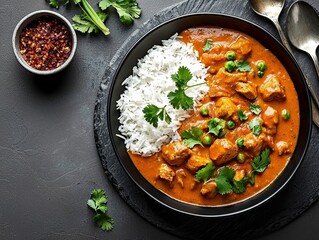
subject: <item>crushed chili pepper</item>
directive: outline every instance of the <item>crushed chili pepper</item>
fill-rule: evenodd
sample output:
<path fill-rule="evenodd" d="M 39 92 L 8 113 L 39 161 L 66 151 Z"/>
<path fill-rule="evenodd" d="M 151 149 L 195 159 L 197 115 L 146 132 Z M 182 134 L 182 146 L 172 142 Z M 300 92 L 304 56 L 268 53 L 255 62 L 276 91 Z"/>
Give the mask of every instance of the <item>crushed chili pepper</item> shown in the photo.
<path fill-rule="evenodd" d="M 60 66 L 67 60 L 70 55 L 72 47 L 72 40 L 70 32 L 64 23 L 57 19 L 53 17 L 49 16 L 45 16 L 33 21 L 22 30 L 20 37 L 20 51 L 25 61 L 32 67 L 36 69 L 45 71 L 54 69 Z"/>

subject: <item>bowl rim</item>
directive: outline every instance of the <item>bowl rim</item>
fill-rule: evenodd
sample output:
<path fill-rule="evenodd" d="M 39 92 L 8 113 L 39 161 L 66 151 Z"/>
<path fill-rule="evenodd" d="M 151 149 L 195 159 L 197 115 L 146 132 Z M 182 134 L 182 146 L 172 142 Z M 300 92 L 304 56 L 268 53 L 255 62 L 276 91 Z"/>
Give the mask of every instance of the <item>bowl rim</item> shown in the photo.
<path fill-rule="evenodd" d="M 294 57 L 279 40 L 274 37 L 270 32 L 253 22 L 240 17 L 221 13 L 202 12 L 198 13 L 191 13 L 175 17 L 160 24 L 148 31 L 139 38 L 138 39 L 121 58 L 110 81 L 109 93 L 107 99 L 107 126 L 112 146 L 113 149 L 118 160 L 128 176 L 140 189 L 157 202 L 172 210 L 185 214 L 198 217 L 214 218 L 231 216 L 240 214 L 246 212 L 259 206 L 266 202 L 272 198 L 285 187 L 298 169 L 303 160 L 308 148 L 310 140 L 312 128 L 312 115 L 311 111 L 308 112 L 309 116 L 308 124 L 309 128 L 306 133 L 307 137 L 300 158 L 289 175 L 289 176 L 282 180 L 282 184 L 265 197 L 260 197 L 261 195 L 265 195 L 272 183 L 251 197 L 242 201 L 234 203 L 230 205 L 213 206 L 197 205 L 181 201 L 172 197 L 158 189 L 151 184 L 139 173 L 144 180 L 146 185 L 143 186 L 134 178 L 121 159 L 115 141 L 113 131 L 118 133 L 118 129 L 112 129 L 111 124 L 111 119 L 112 117 L 110 104 L 113 96 L 113 91 L 116 80 L 124 63 L 127 58 L 137 45 L 153 32 L 164 26 L 180 19 L 196 16 L 204 16 L 221 17 L 241 22 L 263 32 L 275 41 L 279 47 L 283 49 L 285 53 L 290 59 L 298 72 L 305 91 L 307 105 L 310 111 L 311 108 L 309 91 L 306 85 L 304 76 L 298 63 Z M 156 190 L 160 195 L 163 194 L 166 196 L 165 202 L 158 198 L 158 194 L 152 194 L 148 191 L 150 187 Z M 248 205 L 247 207 L 242 207 L 239 209 L 232 209 L 240 205 L 247 205 L 247 200 L 253 199 L 261 198 L 261 200 Z M 210 209 L 225 209 L 225 212 L 210 213 L 208 214 L 204 211 Z M 275 179 L 273 182 L 276 182 L 288 166 L 291 161 L 291 159 L 280 174 Z M 198 208 L 199 212 L 187 211 L 193 208 Z M 299 133 L 297 143 L 298 145 L 301 129 L 299 126 Z M 299 99 L 299 109 L 302 108 Z M 219 27 L 215 23 L 210 25 Z M 184 209 L 179 209 L 180 205 Z M 236 30 L 236 26 L 235 28 L 229 28 Z M 295 149 L 292 158 L 295 154 Z M 237 31 L 244 32 L 239 30 Z"/>
<path fill-rule="evenodd" d="M 67 67 L 72 60 L 75 54 L 77 47 L 77 36 L 70 22 L 62 15 L 56 12 L 49 10 L 38 10 L 30 13 L 23 17 L 17 24 L 14 29 L 12 37 L 12 41 L 13 51 L 19 63 L 26 69 L 31 72 L 35 74 L 42 75 L 50 75 L 59 72 Z M 50 16 L 58 19 L 63 22 L 68 29 L 71 35 L 72 41 L 72 47 L 71 52 L 67 60 L 63 64 L 58 67 L 51 70 L 39 70 L 32 67 L 24 60 L 21 54 L 19 49 L 20 45 L 19 41 L 21 32 L 29 23 L 43 16 Z"/>

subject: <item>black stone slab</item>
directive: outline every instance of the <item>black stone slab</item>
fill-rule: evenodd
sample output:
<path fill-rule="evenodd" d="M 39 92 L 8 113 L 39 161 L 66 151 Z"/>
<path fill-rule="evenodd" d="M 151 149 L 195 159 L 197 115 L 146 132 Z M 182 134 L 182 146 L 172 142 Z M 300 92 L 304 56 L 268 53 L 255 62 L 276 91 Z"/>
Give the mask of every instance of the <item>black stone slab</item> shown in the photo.
<path fill-rule="evenodd" d="M 106 115 L 108 91 L 109 84 L 117 67 L 125 54 L 138 39 L 154 27 L 161 23 L 173 18 L 187 13 L 206 12 L 223 13 L 240 17 L 260 25 L 278 38 L 278 34 L 273 26 L 269 21 L 258 16 L 251 11 L 248 0 L 230 0 L 216 1 L 193 0 L 180 3 L 164 10 L 157 14 L 129 37 L 114 57 L 106 70 L 99 89 L 95 108 L 94 123 L 95 140 L 102 165 L 108 178 L 116 188 L 123 199 L 142 217 L 159 228 L 176 235 L 188 239 L 252 239 L 283 227 L 304 212 L 312 203 L 318 199 L 319 193 L 319 164 L 317 150 L 319 139 L 319 128 L 313 127 L 311 142 L 304 161 L 298 171 L 287 186 L 271 200 L 251 211 L 236 216 L 214 219 L 194 217 L 175 212 L 162 206 L 148 196 L 133 183 L 119 163 L 112 148 L 107 130 Z M 313 83 L 316 89 L 319 89 L 314 69 L 310 59 L 298 51 L 294 51 L 301 67 Z M 280 18 L 282 24 L 285 25 L 285 13 Z M 292 1 L 287 1 L 285 8 L 286 11 Z"/>

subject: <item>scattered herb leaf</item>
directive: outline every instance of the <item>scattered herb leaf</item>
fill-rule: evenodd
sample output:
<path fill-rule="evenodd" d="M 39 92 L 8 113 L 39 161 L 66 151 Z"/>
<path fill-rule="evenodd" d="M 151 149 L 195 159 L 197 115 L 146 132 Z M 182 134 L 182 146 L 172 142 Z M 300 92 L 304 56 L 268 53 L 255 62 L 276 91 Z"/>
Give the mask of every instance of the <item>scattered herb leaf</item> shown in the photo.
<path fill-rule="evenodd" d="M 226 125 L 226 121 L 222 119 L 216 118 L 212 118 L 212 119 L 208 121 L 208 126 L 209 130 L 208 133 L 212 133 L 214 136 L 219 137 L 223 133 L 223 129 L 224 131 Z"/>
<path fill-rule="evenodd" d="M 96 215 L 94 216 L 94 220 L 96 223 L 102 230 L 107 231 L 111 231 L 113 227 L 114 222 L 112 218 L 107 212 L 108 210 L 106 205 L 108 201 L 107 195 L 106 197 L 104 190 L 100 189 L 94 189 L 91 194 L 90 198 L 87 202 L 87 205 L 95 211 Z"/>
<path fill-rule="evenodd" d="M 171 123 L 171 119 L 167 112 L 165 108 L 167 106 L 165 106 L 162 108 L 160 108 L 153 104 L 148 104 L 143 110 L 145 120 L 151 124 L 155 127 L 158 127 L 158 119 L 163 120 L 167 123 Z"/>
<path fill-rule="evenodd" d="M 129 25 L 133 23 L 134 19 L 136 19 L 140 17 L 141 13 L 141 7 L 140 9 L 136 0 L 118 0 L 114 1 L 108 0 L 102 0 L 99 2 L 99 6 L 102 10 L 106 10 L 106 9 L 111 6 L 115 8 L 119 16 L 120 21 L 125 25 Z"/>
<path fill-rule="evenodd" d="M 207 182 L 213 175 L 214 169 L 215 171 L 215 167 L 212 162 L 209 162 L 206 166 L 197 171 L 195 177 L 198 181 L 202 181 Z"/>
<path fill-rule="evenodd" d="M 50 6 L 58 9 L 59 8 L 61 4 L 65 5 L 69 4 L 69 0 L 49 0 L 49 4 Z"/>
<path fill-rule="evenodd" d="M 192 127 L 191 129 L 182 131 L 181 134 L 181 138 L 182 136 L 183 141 L 187 146 L 188 148 L 192 148 L 196 145 L 202 145 L 200 136 L 204 133 L 203 132 L 200 128 L 196 127 Z"/>
<path fill-rule="evenodd" d="M 248 119 L 248 116 L 241 110 L 239 110 L 237 111 L 238 115 L 240 121 L 244 121 Z"/>
<path fill-rule="evenodd" d="M 233 180 L 233 191 L 238 194 L 241 193 L 245 192 L 246 188 L 246 184 L 247 185 L 249 180 L 248 176 L 245 176 L 244 178 L 238 181 L 237 180 Z"/>
<path fill-rule="evenodd" d="M 254 157 L 253 161 L 251 164 L 253 171 L 249 174 L 251 175 L 250 182 L 253 186 L 255 183 L 255 176 L 257 173 L 261 173 L 264 172 L 269 165 L 270 163 L 270 155 L 271 151 L 269 148 L 265 148 L 259 156 Z"/>
<path fill-rule="evenodd" d="M 99 29 L 90 19 L 85 13 L 83 13 L 79 15 L 76 15 L 72 18 L 73 22 L 73 28 L 78 31 L 84 33 L 92 33 L 92 32 L 96 33 L 100 30 Z M 100 18 L 103 23 L 106 20 L 107 16 L 108 15 L 102 12 L 97 12 L 98 17 Z"/>
<path fill-rule="evenodd" d="M 204 45 L 203 50 L 205 52 L 209 51 L 210 50 L 211 50 L 213 42 L 211 39 L 207 39 L 207 40 Z"/>

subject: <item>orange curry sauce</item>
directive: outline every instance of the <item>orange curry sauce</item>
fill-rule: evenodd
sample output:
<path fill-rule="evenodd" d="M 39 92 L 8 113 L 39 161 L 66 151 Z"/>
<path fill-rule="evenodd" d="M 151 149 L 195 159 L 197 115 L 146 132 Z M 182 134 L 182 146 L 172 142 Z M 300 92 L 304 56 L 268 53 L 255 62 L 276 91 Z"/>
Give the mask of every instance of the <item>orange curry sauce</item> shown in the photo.
<path fill-rule="evenodd" d="M 261 106 L 263 113 L 269 105 L 278 112 L 278 123 L 276 126 L 276 133 L 272 135 L 273 145 L 268 143 L 269 146 L 272 150 L 270 157 L 271 162 L 267 169 L 261 174 L 256 175 L 255 181 L 255 185 L 248 184 L 244 193 L 239 194 L 233 193 L 222 195 L 218 194 L 212 198 L 208 198 L 202 195 L 200 191 L 202 184 L 195 180 L 194 173 L 189 171 L 186 166 L 186 162 L 179 166 L 169 166 L 177 173 L 182 170 L 185 174 L 182 179 L 183 184 L 178 183 L 176 176 L 172 182 L 159 178 L 159 169 L 162 163 L 166 163 L 160 152 L 150 157 L 143 157 L 129 152 L 130 157 L 141 174 L 154 186 L 168 195 L 176 199 L 193 204 L 214 206 L 234 203 L 248 198 L 259 192 L 270 184 L 280 174 L 287 164 L 295 148 L 298 136 L 300 122 L 298 97 L 292 81 L 284 67 L 280 62 L 272 53 L 253 38 L 240 32 L 229 29 L 208 26 L 187 29 L 180 33 L 183 42 L 187 43 L 191 42 L 199 53 L 199 58 L 208 68 L 209 75 L 207 78 L 208 83 L 213 80 L 219 70 L 224 67 L 226 60 L 224 56 L 227 51 L 231 49 L 236 52 L 236 59 L 244 58 L 250 65 L 253 70 L 251 73 L 247 73 L 248 79 L 256 85 L 257 90 L 269 75 L 276 75 L 285 91 L 285 99 L 265 101 L 258 92 L 258 97 L 254 100 L 248 100 L 241 94 L 236 92 L 230 97 L 237 107 L 245 112 L 249 112 L 249 103 L 254 102 Z M 226 138 L 235 143 L 238 136 L 246 134 L 251 131 L 247 126 L 247 122 L 256 116 L 250 113 L 246 122 L 240 122 L 235 116 L 236 128 L 232 130 L 227 129 Z M 190 129 L 197 122 L 211 119 L 211 116 L 203 117 L 199 112 L 200 105 L 193 112 L 191 117 L 183 122 L 179 132 Z M 251 170 L 251 163 L 252 159 L 247 160 L 243 163 L 238 163 L 235 158 L 220 166 L 238 167 Z M 279 154 L 274 145 L 279 141 L 284 141 L 289 144 L 289 153 Z M 193 153 L 209 158 L 209 147 L 203 147 L 196 145 L 192 150 Z M 256 75 L 258 70 L 256 64 L 258 60 L 264 60 L 267 65 L 264 76 L 260 78 Z M 202 100 L 202 104 L 211 103 L 212 109 L 218 97 L 208 97 Z M 211 50 L 204 53 L 203 48 L 207 39 L 211 39 L 213 44 Z M 290 120 L 284 120 L 281 115 L 282 109 L 288 109 L 291 114 Z M 250 50 L 248 54 L 245 53 L 245 46 L 240 46 L 243 39 Z M 267 128 L 267 126 L 263 126 L 263 131 Z"/>

